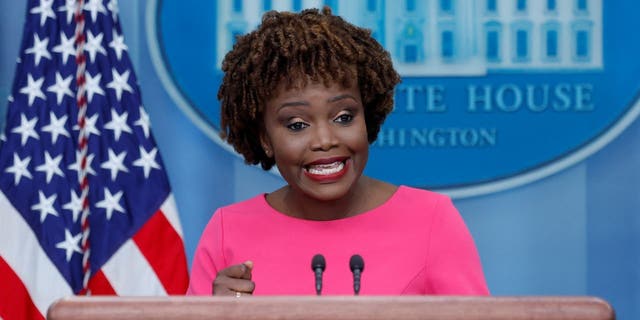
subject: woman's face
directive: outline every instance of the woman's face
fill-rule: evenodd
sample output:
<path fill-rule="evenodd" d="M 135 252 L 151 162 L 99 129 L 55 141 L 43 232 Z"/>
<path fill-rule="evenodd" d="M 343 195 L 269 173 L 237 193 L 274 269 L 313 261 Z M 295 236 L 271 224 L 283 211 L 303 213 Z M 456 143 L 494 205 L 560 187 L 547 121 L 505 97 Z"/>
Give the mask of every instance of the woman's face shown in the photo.
<path fill-rule="evenodd" d="M 359 179 L 368 159 L 368 144 L 364 110 L 360 93 L 358 88 L 343 88 L 336 84 L 326 87 L 320 83 L 310 83 L 305 88 L 287 90 L 280 88 L 267 103 L 264 115 L 265 133 L 262 139 L 263 147 L 271 153 L 282 176 L 294 190 L 312 198 L 326 201 L 339 199 L 345 195 Z"/>

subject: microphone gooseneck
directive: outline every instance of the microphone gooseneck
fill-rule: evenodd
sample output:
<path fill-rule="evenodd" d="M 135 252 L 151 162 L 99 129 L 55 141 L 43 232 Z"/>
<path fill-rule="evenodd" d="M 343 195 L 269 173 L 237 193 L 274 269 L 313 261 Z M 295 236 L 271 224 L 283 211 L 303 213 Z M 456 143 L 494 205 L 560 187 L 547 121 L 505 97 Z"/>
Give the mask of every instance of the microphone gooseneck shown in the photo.
<path fill-rule="evenodd" d="M 316 254 L 312 259 L 311 264 L 311 268 L 314 272 L 315 276 L 315 287 L 316 293 L 317 295 L 321 295 L 322 287 L 322 277 L 323 273 L 326 268 L 326 262 L 324 256 L 320 254 Z"/>
<path fill-rule="evenodd" d="M 361 280 L 361 274 L 364 269 L 364 261 L 362 257 L 358 254 L 354 254 L 350 259 L 349 263 L 351 271 L 353 274 L 353 280 L 354 294 L 359 295 Z"/>

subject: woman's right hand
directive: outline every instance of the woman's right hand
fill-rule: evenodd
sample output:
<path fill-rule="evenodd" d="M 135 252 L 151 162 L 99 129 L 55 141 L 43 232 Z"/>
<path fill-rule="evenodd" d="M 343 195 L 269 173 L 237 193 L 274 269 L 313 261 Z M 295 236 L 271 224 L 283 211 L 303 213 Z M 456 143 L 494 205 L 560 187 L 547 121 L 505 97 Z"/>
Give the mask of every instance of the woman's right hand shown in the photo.
<path fill-rule="evenodd" d="M 217 273 L 216 277 L 213 283 L 213 295 L 218 296 L 234 296 L 238 297 L 242 295 L 251 295 L 255 288 L 255 283 L 251 280 L 252 276 L 253 261 L 246 261 L 241 264 L 233 265 L 226 268 Z"/>

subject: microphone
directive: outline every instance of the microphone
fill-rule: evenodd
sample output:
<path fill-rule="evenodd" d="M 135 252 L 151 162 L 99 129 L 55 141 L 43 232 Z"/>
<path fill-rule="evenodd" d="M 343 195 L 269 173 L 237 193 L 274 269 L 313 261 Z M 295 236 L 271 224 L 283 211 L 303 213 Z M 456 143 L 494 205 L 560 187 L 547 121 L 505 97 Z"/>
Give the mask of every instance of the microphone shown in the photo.
<path fill-rule="evenodd" d="M 312 259 L 311 264 L 311 269 L 314 271 L 315 275 L 315 285 L 316 293 L 317 295 L 321 295 L 322 287 L 322 275 L 326 267 L 326 264 L 324 256 L 320 254 L 316 254 Z"/>
<path fill-rule="evenodd" d="M 349 261 L 351 271 L 353 274 L 354 281 L 353 279 L 354 293 L 356 295 L 358 295 L 360 290 L 361 276 L 362 271 L 363 273 L 364 267 L 364 262 L 363 258 L 359 255 L 358 254 L 354 254 L 350 259 L 350 263 Z"/>

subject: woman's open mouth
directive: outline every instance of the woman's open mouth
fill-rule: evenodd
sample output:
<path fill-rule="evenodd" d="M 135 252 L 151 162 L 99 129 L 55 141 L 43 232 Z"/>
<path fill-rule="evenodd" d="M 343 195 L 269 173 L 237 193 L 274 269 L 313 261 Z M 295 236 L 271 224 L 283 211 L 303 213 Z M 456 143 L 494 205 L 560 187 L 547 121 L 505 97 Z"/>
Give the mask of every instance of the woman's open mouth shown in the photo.
<path fill-rule="evenodd" d="M 340 171 L 344 168 L 345 164 L 343 161 L 338 161 L 328 164 L 313 165 L 305 168 L 310 174 L 319 175 L 327 175 L 334 174 Z"/>
<path fill-rule="evenodd" d="M 333 180 L 337 179 L 344 175 L 347 171 L 347 162 L 348 158 L 340 160 L 336 160 L 332 162 L 326 163 L 319 163 L 311 164 L 304 167 L 305 175 L 314 180 L 322 181 Z"/>

